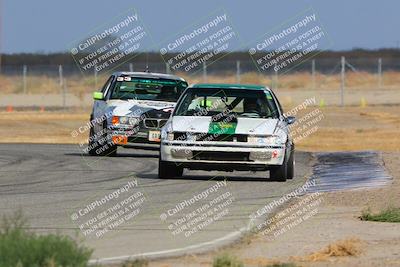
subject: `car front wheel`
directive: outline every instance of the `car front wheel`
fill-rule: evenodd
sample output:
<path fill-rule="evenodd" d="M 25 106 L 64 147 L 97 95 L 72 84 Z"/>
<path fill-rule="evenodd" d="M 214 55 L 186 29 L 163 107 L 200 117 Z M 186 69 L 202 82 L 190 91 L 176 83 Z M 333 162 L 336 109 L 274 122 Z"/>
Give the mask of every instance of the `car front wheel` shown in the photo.
<path fill-rule="evenodd" d="M 101 154 L 100 149 L 99 151 L 100 145 L 96 139 L 96 136 L 94 132 L 93 125 L 92 127 L 91 125 L 89 134 L 88 151 L 89 155 L 94 156 L 100 156 Z"/>
<path fill-rule="evenodd" d="M 110 141 L 109 142 L 107 134 L 105 130 L 101 133 L 100 139 L 103 141 L 101 142 L 98 141 L 99 136 L 95 132 L 93 127 L 91 127 L 90 130 L 89 134 L 88 151 L 89 155 L 94 156 L 116 156 L 117 152 L 117 146 Z M 102 128 L 105 129 L 105 126 Z"/>
<path fill-rule="evenodd" d="M 178 166 L 174 163 L 163 161 L 159 158 L 158 177 L 161 179 L 172 178 L 177 177 L 181 177 L 183 173 L 183 168 Z"/>
<path fill-rule="evenodd" d="M 294 174 L 295 160 L 294 151 L 291 151 L 289 159 L 287 163 L 287 179 L 292 179 L 294 178 Z"/>
<path fill-rule="evenodd" d="M 269 173 L 270 171 L 270 179 L 274 181 L 284 182 L 287 180 L 288 176 L 288 160 L 285 159 L 282 165 L 271 167 Z"/>

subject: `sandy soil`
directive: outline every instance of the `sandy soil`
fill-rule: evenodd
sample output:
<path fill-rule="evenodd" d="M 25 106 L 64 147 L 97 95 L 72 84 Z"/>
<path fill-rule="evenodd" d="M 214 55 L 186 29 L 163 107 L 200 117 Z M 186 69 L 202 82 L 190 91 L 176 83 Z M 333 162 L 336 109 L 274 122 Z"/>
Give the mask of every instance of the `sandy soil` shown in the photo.
<path fill-rule="evenodd" d="M 318 110 L 323 116 L 320 120 L 309 127 L 317 127 L 315 131 L 296 142 L 297 149 L 308 151 L 334 151 L 365 150 L 400 151 L 400 106 L 350 107 L 323 107 L 315 106 L 300 111 L 295 115 L 299 121 L 311 112 Z M 30 112 L 0 112 L 0 142 L 7 143 L 75 143 L 87 142 L 88 134 L 87 130 L 80 133 L 79 129 L 87 124 L 90 116 L 89 112 L 83 113 Z M 294 128 L 300 128 L 306 123 L 300 123 Z M 79 132 L 77 136 L 71 136 L 73 131 Z M 314 116 L 306 122 L 316 117 Z M 291 110 L 287 107 L 286 111 Z"/>

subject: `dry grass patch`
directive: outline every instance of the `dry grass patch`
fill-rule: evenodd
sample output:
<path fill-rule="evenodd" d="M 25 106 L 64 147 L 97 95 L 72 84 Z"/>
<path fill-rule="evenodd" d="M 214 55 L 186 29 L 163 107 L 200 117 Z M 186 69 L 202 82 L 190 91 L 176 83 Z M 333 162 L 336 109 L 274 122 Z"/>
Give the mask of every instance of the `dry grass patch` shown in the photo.
<path fill-rule="evenodd" d="M 272 267 L 296 267 L 297 265 L 293 263 L 289 263 L 283 262 L 277 260 L 273 260 L 262 257 L 256 257 L 258 258 L 244 259 L 245 266 L 253 266 Z"/>
<path fill-rule="evenodd" d="M 330 258 L 343 257 L 352 256 L 356 256 L 360 255 L 362 251 L 361 249 L 362 241 L 357 238 L 348 238 L 350 239 L 339 240 L 332 244 L 330 244 L 322 250 L 315 252 L 303 257 L 292 257 L 293 260 L 300 261 L 309 261 L 313 262 L 320 261 L 325 261 Z"/>

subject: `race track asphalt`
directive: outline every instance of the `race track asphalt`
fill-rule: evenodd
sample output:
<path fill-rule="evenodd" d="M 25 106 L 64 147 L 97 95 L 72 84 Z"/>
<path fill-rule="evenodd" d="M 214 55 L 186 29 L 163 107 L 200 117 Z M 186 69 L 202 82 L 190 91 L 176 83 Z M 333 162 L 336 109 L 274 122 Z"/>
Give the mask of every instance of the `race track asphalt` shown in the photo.
<path fill-rule="evenodd" d="M 30 228 L 38 232 L 58 232 L 80 238 L 87 245 L 94 249 L 93 259 L 101 259 L 106 262 L 124 260 L 131 256 L 157 256 L 178 255 L 186 252 L 201 251 L 232 242 L 251 226 L 250 215 L 261 208 L 304 184 L 311 171 L 311 154 L 306 152 L 296 152 L 296 169 L 295 178 L 284 183 L 269 181 L 267 172 L 221 172 L 185 171 L 183 178 L 161 180 L 157 178 L 158 151 L 119 148 L 117 157 L 91 157 L 84 154 L 78 145 L 22 144 L 0 144 L 0 207 L 2 215 L 11 215 L 20 209 L 28 220 Z M 126 190 L 119 191 L 116 198 L 115 191 L 126 186 Z M 257 221 L 266 217 L 262 215 Z M 97 203 L 94 208 L 92 203 Z"/>

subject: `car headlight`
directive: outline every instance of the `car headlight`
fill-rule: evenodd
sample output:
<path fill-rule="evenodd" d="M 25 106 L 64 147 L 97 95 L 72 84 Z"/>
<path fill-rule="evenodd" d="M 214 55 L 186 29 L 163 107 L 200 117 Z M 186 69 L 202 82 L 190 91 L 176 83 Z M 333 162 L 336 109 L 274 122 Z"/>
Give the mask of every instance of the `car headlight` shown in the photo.
<path fill-rule="evenodd" d="M 139 123 L 139 118 L 137 117 L 129 117 L 128 120 L 130 125 L 135 125 Z"/>
<path fill-rule="evenodd" d="M 113 116 L 112 119 L 112 124 L 115 125 L 121 124 L 125 125 L 129 125 L 133 126 L 138 124 L 139 123 L 139 119 L 138 117 L 124 116 Z"/>
<path fill-rule="evenodd" d="M 275 136 L 248 136 L 248 139 L 247 139 L 249 143 L 254 143 L 264 145 L 268 145 L 281 144 L 283 143 L 281 138 L 282 137 L 278 136 L 273 135 Z"/>
<path fill-rule="evenodd" d="M 195 142 L 197 139 L 197 135 L 192 133 L 186 133 L 186 140 L 189 142 Z"/>
<path fill-rule="evenodd" d="M 161 138 L 162 140 L 173 141 L 174 139 L 174 133 L 172 132 L 167 132 L 166 130 L 162 130 L 161 133 Z"/>
<path fill-rule="evenodd" d="M 125 116 L 121 116 L 120 118 L 119 116 L 119 123 L 122 124 L 129 124 L 129 118 Z"/>
<path fill-rule="evenodd" d="M 174 133 L 172 129 L 172 124 L 169 120 L 161 129 L 161 138 L 162 140 L 173 141 L 174 139 Z"/>
<path fill-rule="evenodd" d="M 167 135 L 167 140 L 169 141 L 173 141 L 174 139 L 174 133 L 172 132 L 168 132 Z"/>

